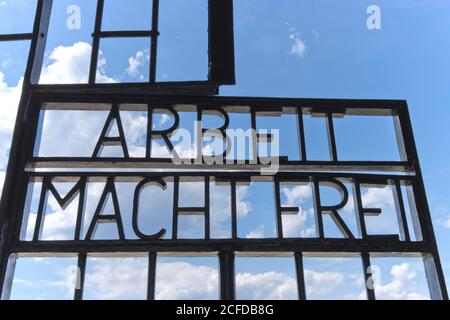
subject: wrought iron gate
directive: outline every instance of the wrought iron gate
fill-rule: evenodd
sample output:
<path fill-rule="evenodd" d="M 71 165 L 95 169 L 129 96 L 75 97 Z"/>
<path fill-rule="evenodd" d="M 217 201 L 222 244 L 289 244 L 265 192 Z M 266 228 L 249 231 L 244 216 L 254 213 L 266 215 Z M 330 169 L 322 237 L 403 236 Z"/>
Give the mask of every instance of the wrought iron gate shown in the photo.
<path fill-rule="evenodd" d="M 104 1 L 98 0 L 89 82 L 85 85 L 37 85 L 42 64 L 52 0 L 39 0 L 32 34 L 0 35 L 0 41 L 31 40 L 31 46 L 2 198 L 0 216 L 1 231 L 0 282 L 3 298 L 8 299 L 13 279 L 15 259 L 21 256 L 69 255 L 78 257 L 80 284 L 74 292 L 74 299 L 82 299 L 87 256 L 104 253 L 114 255 L 130 254 L 148 256 L 148 299 L 155 299 L 156 258 L 159 253 L 170 254 L 213 255 L 219 257 L 220 299 L 235 299 L 234 257 L 245 253 L 256 256 L 269 254 L 295 257 L 299 298 L 306 299 L 302 257 L 319 255 L 360 257 L 366 281 L 370 278 L 370 256 L 417 256 L 423 258 L 432 299 L 448 299 L 445 283 L 433 230 L 406 101 L 367 100 L 282 99 L 214 96 L 220 84 L 234 84 L 234 59 L 232 13 L 232 1 L 209 0 L 209 43 L 210 71 L 209 80 L 204 82 L 157 83 L 155 76 L 158 29 L 158 0 L 153 0 L 152 31 L 102 31 L 101 24 Z M 260 174 L 266 163 L 254 150 L 254 161 L 232 161 L 225 164 L 207 164 L 205 159 L 183 159 L 182 164 L 174 164 L 173 159 L 151 156 L 151 136 L 162 137 L 170 150 L 169 132 L 157 132 L 151 127 L 152 114 L 156 110 L 171 114 L 178 120 L 178 112 L 193 112 L 201 122 L 203 112 L 217 112 L 225 120 L 221 132 L 225 130 L 229 113 L 244 113 L 250 115 L 252 129 L 256 130 L 256 115 L 271 113 L 296 115 L 298 123 L 298 142 L 301 152 L 300 160 L 291 160 L 286 157 L 279 157 L 280 171 L 273 175 Z M 61 157 L 56 156 L 44 157 L 35 154 L 35 147 L 39 143 L 42 114 L 44 110 L 62 110 L 107 111 L 109 115 L 91 156 Z M 343 161 L 339 159 L 334 127 L 335 119 L 353 115 L 370 117 L 391 116 L 396 130 L 401 161 Z M 107 37 L 151 37 L 151 57 L 149 82 L 134 84 L 95 84 L 95 75 L 100 39 Z M 275 192 L 277 237 L 269 239 L 244 239 L 237 236 L 236 185 L 251 181 L 268 181 L 273 183 Z M 282 206 L 280 199 L 280 186 L 284 183 L 309 183 L 313 185 L 317 236 L 313 238 L 284 238 L 282 219 L 284 215 L 297 213 L 299 208 Z M 140 191 L 151 183 L 163 188 L 169 182 L 173 184 L 173 216 L 171 239 L 163 239 L 164 229 L 150 235 L 141 231 L 137 222 Z M 368 235 L 364 216 L 378 213 L 379 209 L 364 207 L 361 198 L 361 185 L 390 186 L 394 190 L 400 231 L 398 235 Z M 57 241 L 42 240 L 41 233 L 48 194 L 53 195 L 62 208 L 78 199 L 78 214 L 73 240 Z M 210 234 L 210 184 L 222 182 L 229 184 L 231 196 L 231 236 L 227 239 L 213 239 Z M 121 125 L 120 110 L 147 112 L 149 121 L 145 157 L 139 158 L 129 154 Z M 323 116 L 327 122 L 330 159 L 321 161 L 311 160 L 308 155 L 302 117 L 312 114 Z M 133 230 L 138 238 L 128 239 L 123 231 L 123 224 L 118 205 L 116 185 L 125 182 L 136 183 L 133 205 Z M 105 188 L 86 235 L 81 232 L 87 183 L 96 181 L 105 182 Z M 204 207 L 180 207 L 178 203 L 180 181 L 186 179 L 204 182 Z M 22 235 L 31 183 L 42 183 L 38 212 L 32 239 L 24 240 Z M 204 239 L 187 240 L 178 238 L 178 220 L 180 215 L 198 214 L 204 217 Z M 354 201 L 357 212 L 358 234 L 353 234 L 337 212 L 349 200 L 349 192 L 344 183 L 352 185 Z M 117 226 L 119 237 L 115 240 L 96 240 L 92 237 L 98 223 L 112 223 Z M 321 204 L 320 185 L 331 185 L 342 194 L 342 202 L 333 206 Z M 329 238 L 324 234 L 322 216 L 329 214 L 342 234 L 342 239 Z M 101 147 L 120 146 L 124 157 L 100 157 Z M 101 206 L 108 195 L 114 200 L 115 215 L 101 215 Z M 70 181 L 75 186 L 64 196 L 60 195 L 53 184 Z M 413 211 L 413 230 L 409 230 L 404 205 L 407 200 Z M 112 137 L 106 133 L 111 121 L 117 121 L 120 135 Z M 368 299 L 375 299 L 375 291 L 370 286 L 366 288 Z M 251 137 L 254 146 L 264 138 L 256 134 Z M 408 189 L 408 199 L 404 199 L 400 188 Z M 179 123 L 176 119 L 171 131 L 177 129 Z"/>

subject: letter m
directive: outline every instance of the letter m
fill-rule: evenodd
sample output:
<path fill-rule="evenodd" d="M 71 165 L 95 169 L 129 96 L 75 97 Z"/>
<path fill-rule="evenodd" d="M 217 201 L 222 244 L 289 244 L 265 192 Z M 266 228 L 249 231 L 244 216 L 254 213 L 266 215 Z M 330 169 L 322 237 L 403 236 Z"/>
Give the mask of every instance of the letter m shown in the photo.
<path fill-rule="evenodd" d="M 82 177 L 75 185 L 65 196 L 61 196 L 55 187 L 52 180 L 54 178 L 45 177 L 43 180 L 42 187 L 34 232 L 33 237 L 33 241 L 39 241 L 42 233 L 42 229 L 44 224 L 45 213 L 47 206 L 48 195 L 51 193 L 63 211 L 72 203 L 75 198 L 79 195 L 79 200 L 75 232 L 74 240 L 79 240 L 81 228 L 84 204 L 86 185 L 86 178 Z"/>

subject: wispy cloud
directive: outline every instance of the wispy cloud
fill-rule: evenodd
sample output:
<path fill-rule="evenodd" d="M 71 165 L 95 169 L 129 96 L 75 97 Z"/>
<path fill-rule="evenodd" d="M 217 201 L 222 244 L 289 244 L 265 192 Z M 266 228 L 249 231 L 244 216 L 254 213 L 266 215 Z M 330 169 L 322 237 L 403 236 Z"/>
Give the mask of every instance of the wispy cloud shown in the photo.
<path fill-rule="evenodd" d="M 300 58 L 303 58 L 305 54 L 306 48 L 306 44 L 299 36 L 291 35 L 290 36 L 291 41 L 292 39 L 292 43 L 290 51 L 291 54 L 296 56 Z"/>
<path fill-rule="evenodd" d="M 137 52 L 136 52 L 135 56 L 130 57 L 128 60 L 129 65 L 127 69 L 126 68 L 127 75 L 133 78 L 140 77 L 142 80 L 143 76 L 140 72 L 140 69 L 149 61 L 150 57 L 149 51 L 146 48 L 145 50 L 141 50 Z"/>
<path fill-rule="evenodd" d="M 249 232 L 246 236 L 246 238 L 250 239 L 255 238 L 264 238 L 264 233 L 265 229 L 264 225 L 260 225 L 253 230 Z"/>
<path fill-rule="evenodd" d="M 448 217 L 436 219 L 435 221 L 438 226 L 446 229 L 450 229 L 450 216 L 448 216 Z"/>

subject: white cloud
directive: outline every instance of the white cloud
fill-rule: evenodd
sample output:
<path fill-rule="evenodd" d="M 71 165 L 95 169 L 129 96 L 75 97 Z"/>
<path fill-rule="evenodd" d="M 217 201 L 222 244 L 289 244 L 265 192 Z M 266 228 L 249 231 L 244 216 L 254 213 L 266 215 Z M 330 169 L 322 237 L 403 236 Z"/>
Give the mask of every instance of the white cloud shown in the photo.
<path fill-rule="evenodd" d="M 297 299 L 298 297 L 296 279 L 283 273 L 279 273 L 271 271 L 273 272 L 259 273 L 260 274 L 242 273 L 236 275 L 236 291 L 237 289 L 239 299 L 259 299 L 278 300 Z"/>
<path fill-rule="evenodd" d="M 139 69 L 143 66 L 149 61 L 150 57 L 149 51 L 147 49 L 136 52 L 135 56 L 130 57 L 128 60 L 129 65 L 126 71 L 129 76 L 133 78 L 137 77 L 140 73 Z"/>
<path fill-rule="evenodd" d="M 19 285 L 24 286 L 30 288 L 36 287 L 37 285 L 31 281 L 25 280 L 20 278 L 14 277 L 13 281 L 14 285 Z"/>
<path fill-rule="evenodd" d="M 20 295 L 24 288 L 35 289 L 40 290 L 40 295 L 32 298 L 34 299 L 45 299 L 48 293 L 56 291 L 61 294 L 58 298 L 61 299 L 72 299 L 73 297 L 77 275 L 77 267 L 75 264 L 64 267 L 58 267 L 56 261 L 51 262 L 46 259 L 40 258 L 33 258 L 33 266 L 34 270 L 38 270 L 41 278 L 31 276 L 28 280 L 16 277 L 14 277 L 13 284 L 13 293 L 12 297 L 13 299 L 16 293 Z M 30 276 L 30 274 L 23 274 L 23 276 Z"/>
<path fill-rule="evenodd" d="M 305 269 L 304 272 L 306 291 L 306 295 L 322 295 L 333 292 L 337 287 L 343 283 L 344 279 L 344 274 L 337 272 L 317 272 L 309 269 Z"/>
<path fill-rule="evenodd" d="M 450 229 L 450 216 L 447 216 L 449 217 L 437 219 L 436 222 L 437 225 L 443 228 Z"/>
<path fill-rule="evenodd" d="M 312 191 L 310 185 L 302 185 L 291 188 L 285 187 L 280 190 L 286 198 L 286 203 L 282 206 L 293 207 L 298 207 L 299 211 L 297 215 L 283 215 L 283 233 L 285 237 L 314 237 L 316 232 L 314 223 L 308 226 L 307 221 L 314 217 L 314 209 L 310 208 L 306 210 L 302 208 L 302 204 L 304 204 L 305 200 L 312 198 Z"/>
<path fill-rule="evenodd" d="M 207 266 L 198 266 L 183 262 L 174 262 L 172 263 L 157 263 L 156 292 L 155 297 L 160 300 L 179 299 L 218 299 L 218 269 Z"/>
<path fill-rule="evenodd" d="M 10 53 L 6 53 L 3 57 L 1 65 L 2 68 L 6 68 L 11 67 L 11 66 L 13 62 L 13 60 Z"/>
<path fill-rule="evenodd" d="M 369 234 L 399 234 L 399 227 L 393 192 L 392 188 L 389 185 L 384 187 L 370 187 L 363 190 L 362 197 L 362 203 L 365 208 L 377 208 L 381 209 L 381 214 L 377 216 L 366 216 L 365 219 L 367 229 Z M 354 210 L 354 204 L 353 206 L 353 212 Z"/>
<path fill-rule="evenodd" d="M 244 217 L 248 215 L 248 213 L 252 210 L 251 205 L 252 204 L 248 201 L 249 193 L 249 186 L 238 186 L 236 195 L 237 201 L 237 215 L 240 216 Z"/>
<path fill-rule="evenodd" d="M 92 261 L 92 266 L 90 271 L 86 275 L 86 281 L 85 290 L 89 298 L 104 300 L 121 299 L 142 299 L 146 297 L 147 283 L 147 272 L 146 259 L 138 258 L 127 258 L 105 259 L 99 258 Z M 157 267 L 155 297 L 160 300 L 193 299 L 218 299 L 218 270 L 209 266 L 195 265 L 184 262 L 172 262 L 168 263 L 158 262 Z"/>
<path fill-rule="evenodd" d="M 91 50 L 91 45 L 83 42 L 79 42 L 69 46 L 59 46 L 52 50 L 48 62 L 43 68 L 40 82 L 48 84 L 75 83 L 86 83 L 88 79 L 89 65 Z M 5 169 L 7 162 L 16 116 L 22 88 L 23 78 L 16 85 L 11 87 L 6 83 L 4 73 L 0 71 L 0 134 L 0 170 Z M 60 115 L 43 124 L 51 129 L 55 136 L 60 137 L 62 132 L 67 132 L 63 129 L 73 125 L 73 119 L 71 113 L 61 118 Z M 107 77 L 102 70 L 106 63 L 100 54 L 99 63 L 99 71 L 97 73 L 97 80 L 100 82 L 114 82 L 114 79 Z M 82 130 L 76 130 L 78 136 L 85 135 L 91 139 L 93 131 L 86 127 L 86 123 L 81 124 Z M 61 131 L 55 130 L 54 125 L 61 127 Z M 81 139 L 72 139 L 73 142 L 84 141 Z M 85 145 L 80 143 L 80 148 Z M 65 147 L 69 150 L 69 144 Z"/>
<path fill-rule="evenodd" d="M 145 259 L 137 258 L 125 258 L 105 259 L 100 258 L 90 260 L 90 269 L 87 271 L 85 281 L 85 294 L 88 298 L 102 300 L 127 299 L 145 299 L 146 295 L 147 277 L 147 269 Z"/>
<path fill-rule="evenodd" d="M 48 198 L 46 215 L 44 215 L 41 239 L 45 241 L 56 240 L 73 240 L 78 207 L 78 198 L 74 199 L 70 205 L 64 210 L 62 210 L 55 198 L 49 194 Z M 97 205 L 104 186 L 103 184 L 98 183 L 90 185 L 86 199 L 87 203 L 88 203 Z M 29 215 L 26 231 L 26 239 L 31 239 L 33 235 L 37 214 L 32 211 Z M 85 209 L 85 215 L 83 228 L 86 230 L 91 222 L 91 214 L 88 214 Z M 39 199 L 40 195 L 38 194 L 33 194 L 34 199 Z M 63 196 L 66 194 L 61 191 L 61 195 Z"/>
<path fill-rule="evenodd" d="M 246 236 L 246 238 L 250 239 L 255 238 L 264 238 L 264 233 L 265 229 L 264 225 L 259 225 L 261 226 L 258 226 L 253 230 L 249 232 Z"/>
<path fill-rule="evenodd" d="M 296 186 L 292 188 L 282 188 L 283 193 L 287 199 L 287 201 L 286 206 L 293 207 L 299 206 L 303 201 L 311 197 L 312 195 L 311 189 L 309 185 L 302 185 L 300 186 Z"/>
<path fill-rule="evenodd" d="M 404 263 L 399 265 L 394 265 L 391 269 L 390 273 L 391 277 L 391 282 L 384 285 L 377 283 L 375 285 L 375 292 L 377 299 L 384 300 L 425 300 L 429 298 L 420 293 L 416 292 L 417 278 L 417 274 L 414 269 L 409 263 Z"/>
<path fill-rule="evenodd" d="M 95 258 L 89 259 L 85 285 L 85 297 L 91 299 L 109 300 L 118 299 L 145 299 L 147 286 L 147 258 Z M 218 270 L 214 267 L 194 264 L 183 261 L 175 262 L 158 262 L 156 278 L 156 298 L 162 300 L 191 299 L 195 300 L 206 299 L 217 299 L 219 288 Z M 298 295 L 296 279 L 284 273 L 273 271 L 259 273 L 236 273 L 236 290 L 239 299 L 296 299 Z M 304 269 L 307 296 L 311 299 L 321 296 L 331 298 L 366 299 L 364 290 L 359 296 L 347 295 L 341 295 L 340 288 L 351 284 L 356 287 L 360 287 L 364 284 L 359 274 L 352 274 L 346 275 L 339 272 L 320 272 Z M 429 298 L 416 290 L 417 274 L 412 266 L 407 263 L 392 266 L 390 273 L 391 281 L 384 285 L 376 283 L 375 288 L 377 299 L 386 300 L 420 300 Z M 54 273 L 57 277 L 52 281 L 31 281 L 19 279 L 14 280 L 15 284 L 33 288 L 58 288 L 69 298 L 73 292 L 76 274 L 72 266 L 62 268 Z"/>
<path fill-rule="evenodd" d="M 78 42 L 70 46 L 59 46 L 53 49 L 49 57 L 49 62 L 43 68 L 40 80 L 40 84 L 56 84 L 79 83 L 88 83 L 89 70 L 91 55 L 91 45 L 84 42 Z M 102 56 L 101 51 L 99 54 L 97 76 L 97 82 L 102 83 L 109 83 L 116 82 L 115 80 L 105 75 L 104 68 L 106 64 L 106 60 Z"/>
<path fill-rule="evenodd" d="M 86 274 L 86 290 L 90 297 L 98 299 L 141 298 L 145 297 L 147 278 L 147 271 L 144 260 L 135 258 L 111 259 L 101 259 L 96 259 L 91 271 Z M 157 262 L 157 269 L 155 297 L 160 300 L 195 299 L 217 299 L 219 288 L 218 269 L 204 265 L 196 265 L 181 261 L 179 262 Z M 296 279 L 285 274 L 274 272 L 268 272 L 259 274 L 239 273 L 236 277 L 236 289 L 239 293 L 239 298 L 244 299 L 297 299 Z"/>
<path fill-rule="evenodd" d="M 51 212 L 45 214 L 44 220 L 43 233 L 41 239 L 46 241 L 55 240 L 73 240 L 75 222 L 77 214 L 77 201 L 73 201 L 67 210 L 64 211 L 57 207 L 57 203 L 52 196 L 48 206 L 50 208 Z M 31 239 L 34 231 L 37 214 L 33 213 L 29 215 L 26 234 L 26 239 Z"/>
<path fill-rule="evenodd" d="M 165 124 L 171 119 L 173 118 L 167 114 L 162 114 L 161 117 L 159 124 L 161 126 Z"/>
<path fill-rule="evenodd" d="M 376 207 L 374 208 L 381 207 L 391 207 L 392 205 L 393 195 L 392 191 L 390 187 L 387 186 L 382 188 L 378 188 L 372 187 L 367 189 L 367 191 L 362 194 L 362 202 L 365 207 Z"/>
<path fill-rule="evenodd" d="M 299 207 L 299 211 L 297 215 L 283 215 L 283 235 L 286 237 L 313 237 L 316 235 L 316 231 L 314 223 L 307 225 L 307 221 L 312 219 L 314 216 L 314 209 L 312 208 L 305 210 Z"/>
<path fill-rule="evenodd" d="M 76 222 L 78 202 L 77 201 L 73 201 L 66 210 L 61 210 L 58 203 L 53 196 L 48 198 L 48 205 L 52 212 L 45 215 L 44 225 L 43 230 L 43 240 L 72 240 L 74 235 L 74 227 Z M 37 218 L 34 214 L 32 220 Z"/>
<path fill-rule="evenodd" d="M 290 51 L 291 54 L 296 56 L 300 58 L 303 58 L 306 50 L 306 43 L 298 36 L 291 34 L 290 37 L 292 43 Z"/>

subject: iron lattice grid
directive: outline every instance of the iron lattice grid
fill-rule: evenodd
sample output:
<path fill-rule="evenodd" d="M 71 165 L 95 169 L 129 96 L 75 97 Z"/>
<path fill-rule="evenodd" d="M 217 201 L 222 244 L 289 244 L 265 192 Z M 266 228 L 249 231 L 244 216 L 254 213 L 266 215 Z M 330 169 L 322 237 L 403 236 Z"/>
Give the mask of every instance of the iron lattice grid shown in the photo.
<path fill-rule="evenodd" d="M 371 255 L 383 256 L 414 255 L 423 258 L 432 299 L 449 299 L 437 248 L 406 101 L 231 98 L 212 97 L 220 84 L 234 83 L 234 67 L 232 19 L 232 1 L 209 0 L 210 34 L 209 41 L 210 73 L 208 82 L 155 83 L 156 52 L 158 31 L 157 24 L 158 0 L 153 0 L 152 31 L 124 31 L 110 32 L 100 30 L 104 0 L 98 0 L 89 83 L 85 85 L 37 85 L 43 60 L 52 4 L 52 0 L 38 0 L 36 17 L 32 34 L 0 35 L 0 41 L 32 40 L 26 69 L 22 96 L 18 113 L 0 210 L 1 227 L 0 284 L 3 299 L 8 297 L 12 282 L 14 261 L 16 256 L 69 255 L 78 257 L 79 275 L 81 286 L 74 291 L 74 299 L 82 299 L 87 255 L 117 255 L 132 254 L 149 256 L 148 299 L 155 299 L 156 258 L 158 253 L 171 254 L 214 255 L 219 256 L 220 284 L 220 299 L 235 299 L 234 260 L 236 255 L 248 253 L 255 255 L 286 255 L 295 257 L 299 298 L 306 299 L 303 269 L 303 256 L 360 256 L 366 280 L 370 277 L 368 270 Z M 252 127 L 256 128 L 256 114 L 287 109 L 300 117 L 305 113 L 323 113 L 327 119 L 331 161 L 310 161 L 307 157 L 303 124 L 299 120 L 299 134 L 302 158 L 298 161 L 279 159 L 283 171 L 272 178 L 276 186 L 284 182 L 311 181 L 315 186 L 315 196 L 319 197 L 317 183 L 338 179 L 353 183 L 357 190 L 362 184 L 392 184 L 397 191 L 402 186 L 409 186 L 413 191 L 417 218 L 413 223 L 421 232 L 421 241 L 411 241 L 405 220 L 405 207 L 398 205 L 403 237 L 368 236 L 364 227 L 364 209 L 357 197 L 358 218 L 361 238 L 352 237 L 343 227 L 347 239 L 325 239 L 319 223 L 319 236 L 312 239 L 283 239 L 282 216 L 287 209 L 277 205 L 277 239 L 241 239 L 237 237 L 236 212 L 236 182 L 262 178 L 258 173 L 247 171 L 261 168 L 261 164 L 233 166 L 241 172 L 203 171 L 203 166 L 183 165 L 199 171 L 191 173 L 173 171 L 161 173 L 137 172 L 35 172 L 32 168 L 71 168 L 80 167 L 99 168 L 141 167 L 179 169 L 163 159 L 107 159 L 94 156 L 89 158 L 37 158 L 33 152 L 39 131 L 40 111 L 46 108 L 69 109 L 72 103 L 85 103 L 91 111 L 104 104 L 120 107 L 131 104 L 164 107 L 180 104 L 223 111 L 226 105 L 252 114 Z M 209 238 L 209 184 L 205 183 L 205 205 L 201 208 L 179 208 L 175 204 L 173 211 L 173 239 L 158 241 L 157 237 L 137 240 L 120 239 L 112 241 L 80 239 L 80 222 L 73 241 L 39 241 L 39 221 L 32 241 L 20 241 L 20 234 L 23 210 L 29 181 L 40 181 L 44 183 L 43 193 L 52 191 L 62 206 L 77 194 L 81 205 L 86 181 L 98 179 L 108 182 L 104 192 L 112 192 L 115 181 L 174 181 L 176 199 L 180 178 L 197 177 L 206 181 L 229 181 L 231 185 L 232 211 L 232 239 L 217 240 Z M 397 162 L 369 161 L 339 161 L 333 126 L 333 117 L 343 114 L 376 115 L 390 115 L 394 117 L 398 140 L 402 158 Z M 151 62 L 149 83 L 127 84 L 95 84 L 95 73 L 100 39 L 106 37 L 142 37 L 151 37 Z M 205 216 L 205 240 L 191 240 L 177 239 L 177 217 L 184 212 L 203 211 Z M 64 198 L 56 195 L 52 182 L 76 181 L 74 189 Z M 368 299 L 375 299 L 375 290 L 367 288 Z M 383 174 L 357 173 L 384 170 Z M 315 208 L 320 212 L 334 208 Z M 392 170 L 403 174 L 389 174 Z M 278 192 L 275 200 L 280 204 Z"/>

